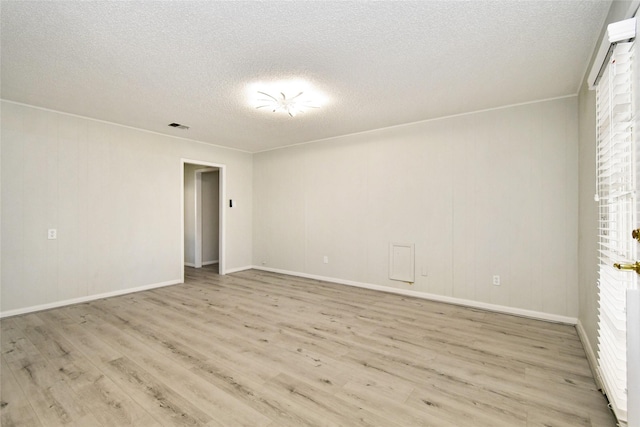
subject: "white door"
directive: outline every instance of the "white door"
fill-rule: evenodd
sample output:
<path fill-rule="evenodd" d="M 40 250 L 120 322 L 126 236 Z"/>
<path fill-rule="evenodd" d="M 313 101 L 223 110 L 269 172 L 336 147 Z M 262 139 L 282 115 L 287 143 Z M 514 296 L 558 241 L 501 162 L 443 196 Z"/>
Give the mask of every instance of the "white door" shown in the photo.
<path fill-rule="evenodd" d="M 597 88 L 597 121 L 598 143 L 597 165 L 599 209 L 599 284 L 598 365 L 602 382 L 612 408 L 621 422 L 636 417 L 635 411 L 638 405 L 629 403 L 635 392 L 629 393 L 628 383 L 635 385 L 635 379 L 628 376 L 635 373 L 638 355 L 632 353 L 637 334 L 633 309 L 636 304 L 638 276 L 640 269 L 638 261 L 638 248 L 640 244 L 640 230 L 632 237 L 632 230 L 640 228 L 637 196 L 638 176 L 636 172 L 638 161 L 638 141 L 634 132 L 636 117 L 634 111 L 633 91 L 635 86 L 633 66 L 634 60 L 634 43 L 619 43 L 608 62 Z"/>

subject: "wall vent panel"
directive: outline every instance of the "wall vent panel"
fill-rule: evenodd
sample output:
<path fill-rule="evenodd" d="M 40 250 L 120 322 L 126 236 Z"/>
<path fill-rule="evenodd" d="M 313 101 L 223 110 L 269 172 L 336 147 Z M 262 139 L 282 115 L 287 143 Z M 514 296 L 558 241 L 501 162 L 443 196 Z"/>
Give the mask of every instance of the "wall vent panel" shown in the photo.
<path fill-rule="evenodd" d="M 389 278 L 392 280 L 414 283 L 415 279 L 414 257 L 415 245 L 413 244 L 390 243 L 389 252 L 390 252 L 389 271 Z"/>

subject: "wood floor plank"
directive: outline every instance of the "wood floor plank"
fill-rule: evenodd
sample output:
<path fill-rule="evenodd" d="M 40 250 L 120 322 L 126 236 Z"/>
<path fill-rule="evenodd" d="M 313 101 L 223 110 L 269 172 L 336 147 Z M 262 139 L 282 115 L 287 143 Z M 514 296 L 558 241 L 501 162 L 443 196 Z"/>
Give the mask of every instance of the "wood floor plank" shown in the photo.
<path fill-rule="evenodd" d="M 283 397 L 286 401 L 304 408 L 306 414 L 331 425 L 343 426 L 345 414 L 349 414 L 350 425 L 357 426 L 386 426 L 393 427 L 402 425 L 394 422 L 392 417 L 386 417 L 361 405 L 355 404 L 325 392 L 287 374 L 280 374 L 265 384 L 265 388 Z M 393 414 L 386 413 L 393 417 Z"/>
<path fill-rule="evenodd" d="M 373 387 L 371 383 L 363 384 L 350 383 L 342 390 L 336 396 L 361 407 L 367 407 L 373 412 L 391 419 L 399 425 L 408 426 L 456 427 L 462 425 L 473 425 L 471 424 L 466 424 L 466 420 L 460 416 L 460 412 L 451 413 L 432 411 L 432 406 L 418 407 L 413 407 L 404 403 L 397 402 L 396 399 L 390 399 L 388 395 L 380 393 L 380 387 Z"/>
<path fill-rule="evenodd" d="M 24 394 L 33 408 L 42 424 L 46 426 L 67 425 L 101 425 L 90 413 L 86 411 L 80 397 L 75 395 L 68 385 L 58 380 L 55 369 L 43 359 L 26 358 L 9 364 L 9 367 L 23 390 Z M 11 396 L 15 399 L 20 396 Z"/>
<path fill-rule="evenodd" d="M 264 384 L 255 382 L 245 376 L 238 376 L 228 367 L 215 364 L 202 365 L 192 368 L 193 372 L 222 389 L 232 396 L 274 421 L 271 425 L 286 426 L 305 426 L 328 425 L 315 415 L 296 405 L 279 395 L 275 395 L 264 388 Z"/>
<path fill-rule="evenodd" d="M 38 350 L 23 334 L 16 324 L 18 317 L 14 318 L 5 319 L 0 322 L 1 326 L 1 332 L 0 336 L 2 347 L 2 354 L 9 363 L 28 358 L 38 359 L 42 356 Z"/>
<path fill-rule="evenodd" d="M 82 308 L 80 306 L 62 307 L 57 310 L 52 310 L 38 313 L 38 317 L 42 319 L 55 327 L 55 331 L 61 335 L 87 358 L 92 363 L 96 366 L 100 366 L 103 364 L 124 356 L 119 350 L 108 344 L 98 335 L 89 332 L 82 326 L 89 320 L 83 320 L 78 324 L 72 316 L 75 311 Z"/>
<path fill-rule="evenodd" d="M 519 427 L 565 426 L 614 427 L 615 421 L 602 394 L 597 390 L 575 327 L 540 321 L 252 269 L 221 277 L 213 267 L 198 269 L 186 268 L 183 284 L 0 320 L 2 351 L 0 409 L 2 425 L 156 426 L 161 425 L 227 426 L 424 426 L 445 427 L 464 426 Z"/>
<path fill-rule="evenodd" d="M 129 359 L 141 366 L 151 375 L 156 378 L 161 378 L 164 385 L 170 385 L 172 390 L 211 417 L 210 425 L 264 426 L 272 421 L 233 398 L 218 388 L 202 379 L 191 371 L 189 366 L 181 366 L 177 360 L 168 357 L 154 350 L 154 347 L 136 339 L 134 335 L 124 334 L 119 334 L 117 340 L 112 343 L 122 349 Z M 116 331 L 109 331 L 101 325 L 96 325 L 95 332 L 108 336 L 114 337 Z M 200 359 L 202 364 L 209 360 L 203 355 Z M 86 325 L 88 329 L 92 325 Z"/>
<path fill-rule="evenodd" d="M 70 389 L 78 396 L 82 396 L 84 407 L 103 425 L 107 426 L 116 425 L 120 426 L 159 425 L 139 405 L 131 400 L 128 395 L 100 370 L 85 356 L 83 351 L 65 338 L 64 329 L 48 311 L 32 317 L 39 320 L 31 322 L 32 327 L 27 326 L 25 333 L 40 349 L 51 365 L 58 373 L 60 380 L 68 384 Z M 89 353 L 93 353 L 100 348 L 104 351 L 104 346 L 91 347 Z M 89 349 L 84 346 L 85 352 Z"/>
<path fill-rule="evenodd" d="M 111 378 L 122 386 L 127 388 L 134 399 L 138 402 L 155 418 L 163 425 L 186 426 L 193 426 L 208 425 L 213 419 L 193 405 L 165 384 L 148 372 L 142 367 L 125 356 L 109 362 Z"/>
<path fill-rule="evenodd" d="M 0 386 L 0 425 L 7 427 L 20 426 L 40 426 L 42 425 L 39 419 L 15 378 L 3 355 L 0 359 L 1 388 Z"/>
<path fill-rule="evenodd" d="M 465 425 L 483 427 L 513 427 L 526 426 L 527 418 L 526 405 L 511 396 L 488 392 L 473 386 L 463 386 L 457 382 L 432 382 L 427 386 L 418 387 L 406 401 L 407 406 L 426 411 L 435 416 L 458 425 Z"/>

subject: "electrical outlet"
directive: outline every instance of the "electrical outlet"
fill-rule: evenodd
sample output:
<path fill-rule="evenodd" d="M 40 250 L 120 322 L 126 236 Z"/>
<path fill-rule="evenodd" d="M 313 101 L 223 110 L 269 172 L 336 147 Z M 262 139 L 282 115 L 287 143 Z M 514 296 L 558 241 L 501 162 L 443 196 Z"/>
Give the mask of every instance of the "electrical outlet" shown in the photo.
<path fill-rule="evenodd" d="M 493 278 L 493 285 L 498 286 L 500 286 L 500 276 L 498 275 L 494 275 Z"/>
<path fill-rule="evenodd" d="M 48 229 L 47 237 L 49 240 L 53 240 L 57 239 L 57 229 Z"/>

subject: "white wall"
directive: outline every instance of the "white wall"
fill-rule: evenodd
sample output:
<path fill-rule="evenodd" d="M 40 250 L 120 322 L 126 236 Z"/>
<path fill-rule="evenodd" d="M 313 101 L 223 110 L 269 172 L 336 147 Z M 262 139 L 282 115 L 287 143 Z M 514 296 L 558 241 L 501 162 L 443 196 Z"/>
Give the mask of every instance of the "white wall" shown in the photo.
<path fill-rule="evenodd" d="M 578 149 L 577 96 L 400 126 L 256 154 L 254 158 L 254 222 L 253 261 L 258 266 L 434 294 L 576 318 L 578 311 L 577 269 Z M 416 283 L 412 285 L 388 279 L 388 243 L 416 243 Z M 491 285 L 494 274 L 501 275 L 502 286 Z M 329 264 L 322 263 L 324 255 L 329 256 Z"/>
<path fill-rule="evenodd" d="M 227 211 L 226 267 L 231 270 L 248 266 L 252 261 L 252 156 L 246 153 L 102 122 L 2 101 L 1 133 L 2 219 L 1 312 L 6 315 L 39 306 L 162 283 L 179 281 L 182 275 L 181 192 L 182 158 L 225 164 L 227 194 L 240 201 L 237 206 Z M 58 228 L 58 240 L 46 240 L 48 228 Z"/>

